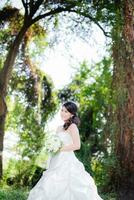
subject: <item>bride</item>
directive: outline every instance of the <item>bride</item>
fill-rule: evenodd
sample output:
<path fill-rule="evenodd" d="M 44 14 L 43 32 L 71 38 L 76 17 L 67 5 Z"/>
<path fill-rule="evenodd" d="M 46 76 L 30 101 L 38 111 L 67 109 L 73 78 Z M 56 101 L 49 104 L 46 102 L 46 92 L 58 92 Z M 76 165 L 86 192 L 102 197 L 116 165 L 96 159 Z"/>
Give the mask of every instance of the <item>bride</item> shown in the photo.
<path fill-rule="evenodd" d="M 74 153 L 74 151 L 80 149 L 81 144 L 80 143 L 80 139 L 78 127 L 77 127 L 79 123 L 79 119 L 77 115 L 77 105 L 73 102 L 69 101 L 63 104 L 60 112 L 61 118 L 64 122 L 63 126 L 58 127 L 56 133 L 60 138 L 64 144 L 58 153 L 51 158 L 48 169 L 43 172 L 42 176 L 36 185 L 35 185 L 30 192 L 27 200 L 102 200 L 102 198 L 98 195 L 97 188 L 93 179 L 90 175 L 85 169 L 83 164 L 77 158 Z"/>

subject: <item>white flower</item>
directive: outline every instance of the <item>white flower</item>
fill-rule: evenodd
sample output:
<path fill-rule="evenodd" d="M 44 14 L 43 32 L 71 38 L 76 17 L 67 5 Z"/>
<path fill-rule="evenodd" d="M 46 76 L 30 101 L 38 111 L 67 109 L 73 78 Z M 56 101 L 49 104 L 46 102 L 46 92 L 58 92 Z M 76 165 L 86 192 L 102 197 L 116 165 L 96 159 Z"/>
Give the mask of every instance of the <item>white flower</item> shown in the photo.
<path fill-rule="evenodd" d="M 58 135 L 54 134 L 46 134 L 45 139 L 44 150 L 48 153 L 53 153 L 51 154 L 55 153 L 54 154 L 61 148 L 63 144 Z"/>

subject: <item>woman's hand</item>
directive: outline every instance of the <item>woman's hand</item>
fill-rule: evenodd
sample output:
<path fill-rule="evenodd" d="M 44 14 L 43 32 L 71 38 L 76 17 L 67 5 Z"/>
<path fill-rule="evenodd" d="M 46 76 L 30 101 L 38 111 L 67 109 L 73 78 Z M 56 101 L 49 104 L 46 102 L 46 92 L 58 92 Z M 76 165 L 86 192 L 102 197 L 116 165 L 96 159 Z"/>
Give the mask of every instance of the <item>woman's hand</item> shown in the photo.
<path fill-rule="evenodd" d="M 63 147 L 62 146 L 59 150 L 59 152 L 63 151 Z"/>

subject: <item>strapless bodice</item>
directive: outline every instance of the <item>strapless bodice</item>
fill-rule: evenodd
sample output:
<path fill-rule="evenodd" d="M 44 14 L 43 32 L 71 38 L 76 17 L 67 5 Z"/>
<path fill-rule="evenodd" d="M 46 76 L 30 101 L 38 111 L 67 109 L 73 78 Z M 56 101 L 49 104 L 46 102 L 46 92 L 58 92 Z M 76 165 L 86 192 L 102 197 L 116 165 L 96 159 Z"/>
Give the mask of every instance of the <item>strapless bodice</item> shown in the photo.
<path fill-rule="evenodd" d="M 59 136 L 60 140 L 64 143 L 63 144 L 67 145 L 68 144 L 72 144 L 73 143 L 72 138 L 70 134 L 64 131 L 59 131 L 61 132 L 55 133 Z"/>

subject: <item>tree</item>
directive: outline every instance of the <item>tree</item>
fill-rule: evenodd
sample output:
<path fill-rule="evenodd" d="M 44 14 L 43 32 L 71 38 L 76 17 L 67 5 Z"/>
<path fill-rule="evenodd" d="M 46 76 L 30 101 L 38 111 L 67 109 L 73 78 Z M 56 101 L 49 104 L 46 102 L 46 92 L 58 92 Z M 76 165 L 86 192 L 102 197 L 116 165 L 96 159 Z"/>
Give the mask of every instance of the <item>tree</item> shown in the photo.
<path fill-rule="evenodd" d="M 49 115 L 50 118 L 50 113 L 52 114 L 56 105 L 53 98 L 52 91 L 52 86 L 46 75 L 38 69 L 36 65 L 32 63 L 29 55 L 28 48 L 29 43 L 31 39 L 38 40 L 36 35 L 38 32 L 38 38 L 42 39 L 42 37 L 44 41 L 45 33 L 42 27 L 37 23 L 27 31 L 22 42 L 22 47 L 21 47 L 18 55 L 18 59 L 15 65 L 14 69 L 12 73 L 12 79 L 10 82 L 10 87 L 8 87 L 8 95 L 9 95 L 16 99 L 16 114 L 18 113 L 18 115 L 15 128 L 19 129 L 19 124 L 23 121 L 23 127 L 21 131 L 15 130 L 21 133 L 21 140 L 23 140 L 24 131 L 25 129 L 25 136 L 29 137 L 30 122 L 35 121 L 35 122 L 37 130 L 35 128 L 32 130 L 33 135 L 36 135 L 38 129 L 38 133 L 40 133 L 40 137 L 34 143 L 34 137 L 30 137 L 32 138 L 33 145 L 32 145 L 34 149 L 39 149 L 41 146 L 41 142 L 37 142 L 37 141 L 41 141 L 44 135 L 44 131 L 43 131 L 45 123 Z M 11 43 L 12 39 L 16 34 L 17 29 L 19 29 L 22 19 L 22 15 L 18 13 L 18 9 L 14 9 L 9 6 L 4 8 L 2 13 L 0 13 L 1 16 L 5 16 L 5 18 L 1 17 L 2 23 L 1 38 L 0 38 L 3 45 L 0 50 L 1 52 L 1 62 L 3 62 L 3 58 L 7 47 Z M 35 109 L 38 114 L 42 116 L 43 121 L 42 119 L 39 123 L 37 113 L 35 116 Z M 27 149 L 23 147 L 24 151 L 32 151 L 31 148 Z M 8 29 L 3 27 L 5 23 L 8 23 Z M 46 113 L 44 111 L 48 105 L 50 105 Z M 13 22 L 16 17 L 19 20 L 15 23 Z M 24 120 L 25 117 L 29 118 L 31 115 L 30 120 Z M 15 116 L 11 118 L 15 120 Z M 35 46 L 38 46 L 37 41 Z M 21 66 L 18 70 L 18 65 Z M 26 143 L 29 141 L 27 139 L 25 142 Z M 22 113 L 18 110 L 22 110 Z M 21 154 L 25 154 L 23 151 Z M 43 42 L 42 45 L 43 48 Z M 3 104 L 2 107 L 3 110 Z M 6 41 L 6 46 L 5 44 Z M 10 126 L 11 128 L 11 123 Z M 14 114 L 15 115 L 15 111 Z"/>
<path fill-rule="evenodd" d="M 129 200 L 134 199 L 134 136 L 133 138 L 134 130 L 134 103 L 133 105 L 134 99 L 134 67 L 133 69 L 134 63 L 134 32 L 133 28 L 134 8 L 134 2 L 130 0 L 121 0 L 119 1 L 113 1 L 114 6 L 111 7 L 112 1 L 108 1 L 107 6 L 107 11 L 109 11 L 110 15 L 114 14 L 114 18 L 107 18 L 106 20 L 106 15 L 101 13 L 101 8 L 104 8 L 105 1 L 98 2 L 94 1 L 95 6 L 98 11 L 99 19 L 101 15 L 101 21 L 105 20 L 109 23 L 112 28 L 111 34 L 113 43 L 112 46 L 112 55 L 114 64 L 113 77 L 113 97 L 116 107 L 113 108 L 111 113 L 112 117 L 113 131 L 115 135 L 114 143 L 115 145 L 115 153 L 118 161 L 117 164 L 117 169 L 115 173 L 117 183 L 118 199 L 125 200 Z"/>
<path fill-rule="evenodd" d="M 134 2 L 129 0 L 125 0 L 122 2 L 122 6 L 119 7 L 122 14 L 122 25 L 120 25 L 120 31 L 118 28 L 118 34 L 116 31 L 116 37 L 114 37 L 113 53 L 114 63 L 115 64 L 114 71 L 114 76 L 113 83 L 114 81 L 115 98 L 117 102 L 117 109 L 115 113 L 116 127 L 116 153 L 120 166 L 121 172 L 118 176 L 119 187 L 118 190 L 119 195 L 119 199 L 124 200 L 130 200 L 134 199 L 134 136 L 133 138 L 134 132 L 134 66 L 134 32 L 133 28 L 134 8 Z M 115 30 L 114 33 L 115 36 Z M 119 25 L 119 20 L 118 23 Z"/>
<path fill-rule="evenodd" d="M 47 44 L 45 39 L 46 37 L 46 32 L 42 26 L 37 23 L 34 26 L 30 27 L 25 35 L 20 49 L 17 58 L 12 74 L 12 78 L 9 85 L 8 90 L 7 104 L 8 108 L 8 112 L 5 129 L 10 133 L 14 132 L 18 138 L 17 146 L 14 147 L 20 161 L 18 161 L 14 158 L 10 158 L 8 162 L 4 171 L 4 179 L 10 185 L 9 180 L 13 179 L 11 182 L 18 185 L 21 184 L 31 184 L 31 177 L 36 169 L 35 161 L 38 154 L 43 144 L 45 132 L 45 128 L 46 122 L 54 113 L 56 106 L 56 101 L 55 94 L 53 90 L 53 86 L 50 78 L 42 71 L 40 69 L 39 65 L 34 63 L 35 58 L 41 56 L 45 49 Z M 17 14 L 18 21 L 15 24 L 14 21 L 15 15 L 10 15 L 4 21 L 0 39 L 3 45 L 0 50 L 1 54 L 1 60 L 3 60 L 7 45 L 9 44 L 16 33 L 16 31 L 20 25 L 22 16 Z M 11 13 L 13 9 L 12 7 L 8 7 L 5 11 L 7 13 Z M 8 24 L 8 26 L 4 27 L 4 23 Z M 34 44 L 37 48 L 32 48 Z M 14 178 L 10 177 L 14 176 Z"/>

